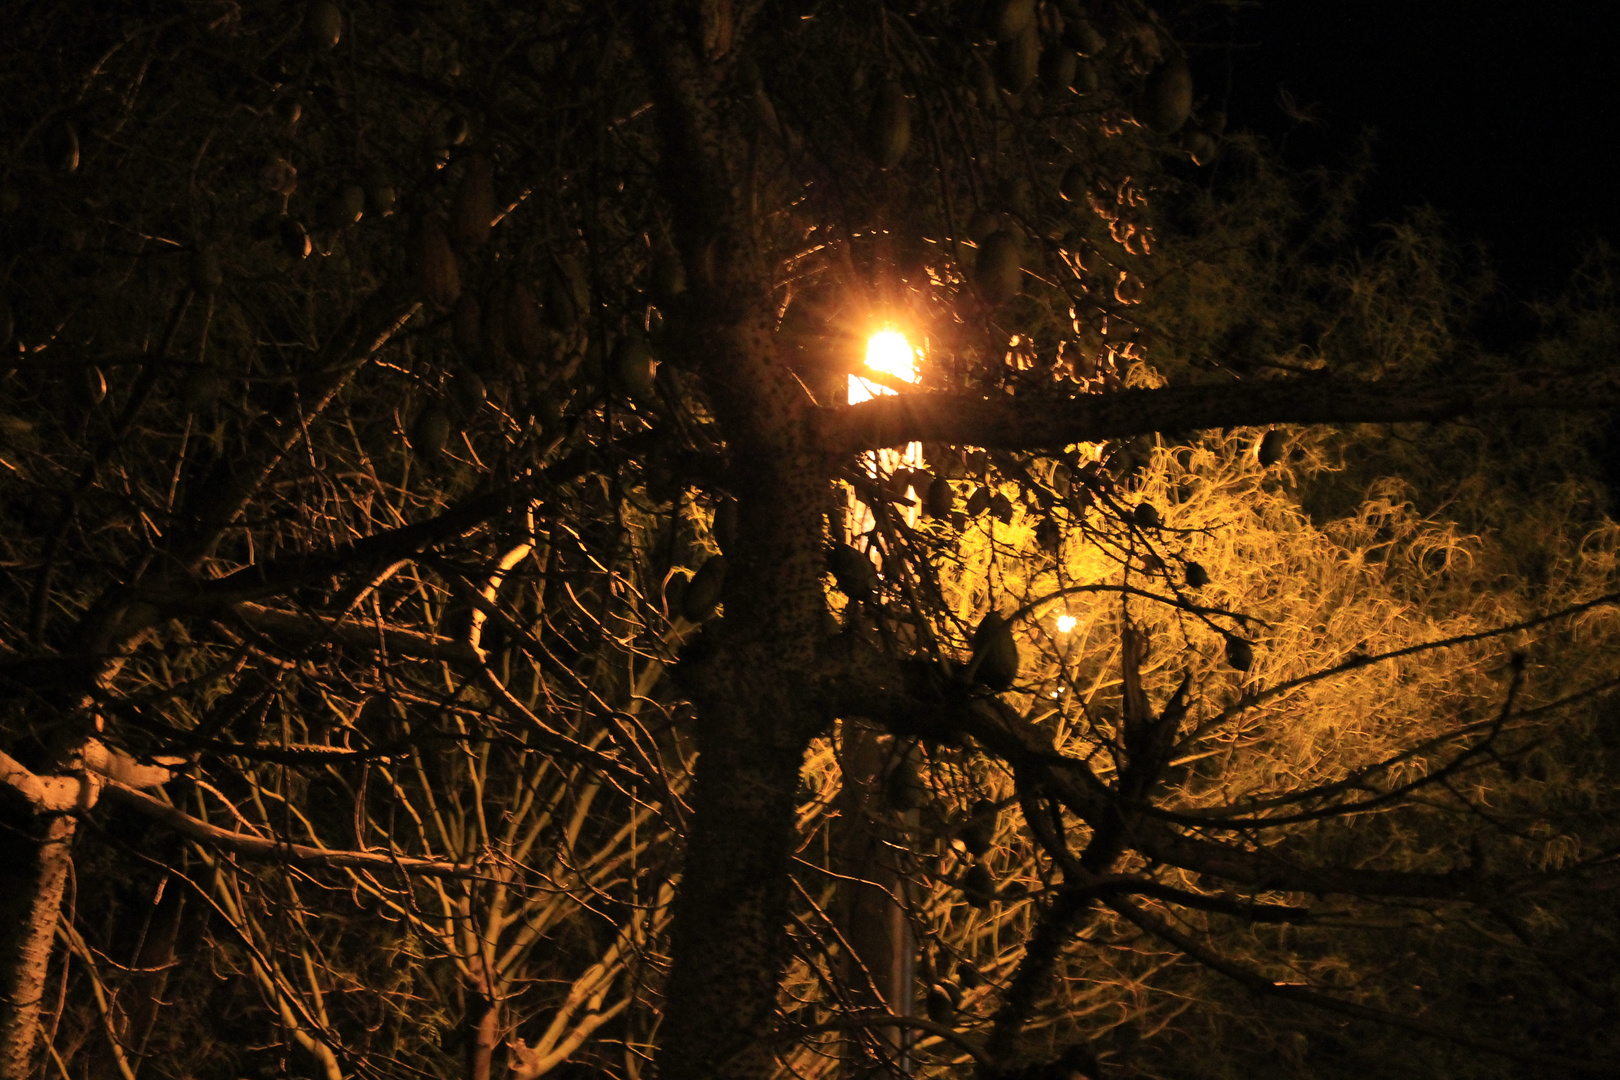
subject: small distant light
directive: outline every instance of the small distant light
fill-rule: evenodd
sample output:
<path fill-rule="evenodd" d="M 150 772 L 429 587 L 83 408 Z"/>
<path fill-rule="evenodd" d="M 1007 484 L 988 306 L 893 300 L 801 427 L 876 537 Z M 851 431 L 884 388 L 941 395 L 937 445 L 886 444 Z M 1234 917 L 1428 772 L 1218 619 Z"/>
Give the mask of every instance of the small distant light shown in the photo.
<path fill-rule="evenodd" d="M 1061 633 L 1066 633 L 1072 631 L 1077 624 L 1077 619 L 1070 615 L 1065 614 L 1058 617 L 1056 621 L 1057 630 Z"/>

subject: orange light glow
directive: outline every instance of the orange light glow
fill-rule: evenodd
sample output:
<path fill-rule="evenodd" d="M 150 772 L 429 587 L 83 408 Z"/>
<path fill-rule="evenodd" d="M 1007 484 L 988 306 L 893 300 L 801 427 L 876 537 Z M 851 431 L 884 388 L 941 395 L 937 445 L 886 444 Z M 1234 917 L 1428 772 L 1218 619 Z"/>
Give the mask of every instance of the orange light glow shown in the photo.
<path fill-rule="evenodd" d="M 866 366 L 908 383 L 917 381 L 916 350 L 901 332 L 891 328 L 876 332 L 869 338 L 865 360 Z M 851 374 L 849 385 L 849 400 L 852 404 L 895 392 L 882 384 Z"/>

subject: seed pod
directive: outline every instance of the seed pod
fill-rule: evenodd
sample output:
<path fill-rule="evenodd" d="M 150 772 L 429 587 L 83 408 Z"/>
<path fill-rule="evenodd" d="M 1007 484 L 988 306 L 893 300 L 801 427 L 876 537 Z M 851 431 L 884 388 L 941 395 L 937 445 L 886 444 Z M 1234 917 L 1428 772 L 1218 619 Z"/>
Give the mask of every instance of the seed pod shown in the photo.
<path fill-rule="evenodd" d="M 1022 33 L 999 41 L 995 53 L 995 66 L 997 81 L 1002 88 L 1013 94 L 1022 94 L 1037 78 L 1040 48 L 1039 38 L 1033 25 Z"/>
<path fill-rule="evenodd" d="M 1199 589 L 1209 584 L 1210 578 L 1206 570 L 1199 562 L 1189 562 L 1186 566 L 1185 578 L 1188 588 Z"/>
<path fill-rule="evenodd" d="M 964 990 L 972 990 L 983 984 L 984 980 L 978 969 L 965 960 L 958 960 L 954 969 L 954 977 L 959 987 Z"/>
<path fill-rule="evenodd" d="M 1066 18 L 1062 38 L 1065 45 L 1084 56 L 1093 56 L 1101 52 L 1106 47 L 1106 41 L 1098 31 L 1084 18 Z"/>
<path fill-rule="evenodd" d="M 967 851 L 975 857 L 983 857 L 992 849 L 999 815 L 995 804 L 988 799 L 980 799 L 974 803 L 969 820 L 962 827 L 960 837 Z"/>
<path fill-rule="evenodd" d="M 876 568 L 868 557 L 846 543 L 836 543 L 828 550 L 827 563 L 839 587 L 853 601 L 867 601 L 878 588 L 879 582 Z"/>
<path fill-rule="evenodd" d="M 574 328 L 581 313 L 575 303 L 573 292 L 563 272 L 554 266 L 543 280 L 541 292 L 546 323 L 558 332 L 567 333 Z"/>
<path fill-rule="evenodd" d="M 1207 165 L 1213 160 L 1218 150 L 1217 140 L 1210 134 L 1200 129 L 1190 127 L 1183 130 L 1181 142 L 1183 147 L 1196 165 Z"/>
<path fill-rule="evenodd" d="M 1050 517 L 1044 517 L 1037 525 L 1035 531 L 1035 537 L 1038 547 L 1047 554 L 1056 555 L 1060 553 L 1062 544 L 1062 533 L 1061 528 L 1056 520 Z"/>
<path fill-rule="evenodd" d="M 1243 638 L 1228 635 L 1225 640 L 1225 652 L 1227 661 L 1230 666 L 1241 671 L 1247 671 L 1251 668 L 1254 659 L 1252 645 Z"/>
<path fill-rule="evenodd" d="M 447 445 L 451 431 L 450 418 L 442 408 L 434 404 L 426 407 L 421 411 L 412 427 L 409 438 L 411 449 L 422 458 L 433 458 L 442 453 Z"/>
<path fill-rule="evenodd" d="M 364 184 L 366 210 L 376 216 L 384 216 L 391 213 L 397 201 L 397 192 L 387 173 L 379 169 L 375 169 L 368 173 Z"/>
<path fill-rule="evenodd" d="M 413 260 L 418 292 L 426 302 L 441 312 L 450 310 L 461 294 L 461 280 L 455 255 L 451 248 L 442 220 L 435 216 L 427 216 L 419 221 L 413 241 Z"/>
<path fill-rule="evenodd" d="M 1036 22 L 1034 0 L 999 0 L 994 12 L 993 21 L 993 31 L 996 38 L 1002 40 L 1013 38 L 1035 29 Z"/>
<path fill-rule="evenodd" d="M 1060 182 L 1059 193 L 1064 200 L 1078 203 L 1084 201 L 1088 187 L 1088 171 L 1082 166 L 1078 164 L 1073 164 L 1066 169 Z"/>
<path fill-rule="evenodd" d="M 453 202 L 450 223 L 450 239 L 459 247 L 470 250 L 477 248 L 488 240 L 495 212 L 492 169 L 488 160 L 481 154 L 469 155 L 464 165 L 464 171 Z"/>
<path fill-rule="evenodd" d="M 901 757 L 885 777 L 885 797 L 892 808 L 903 811 L 919 809 L 928 803 L 929 792 L 910 757 Z"/>
<path fill-rule="evenodd" d="M 991 502 L 991 493 L 987 487 L 981 486 L 976 488 L 967 501 L 965 509 L 967 514 L 971 517 L 976 517 L 984 513 L 989 509 Z"/>
<path fill-rule="evenodd" d="M 901 86 L 895 81 L 885 81 L 878 89 L 868 118 L 867 133 L 867 151 L 874 162 L 882 169 L 893 169 L 904 156 L 911 138 L 910 105 Z"/>
<path fill-rule="evenodd" d="M 1096 65 L 1090 59 L 1083 57 L 1077 63 L 1072 86 L 1075 92 L 1081 95 L 1089 95 L 1097 92 L 1100 88 L 1100 78 Z"/>
<path fill-rule="evenodd" d="M 685 594 L 691 579 L 683 573 L 672 572 L 665 581 L 663 593 L 665 611 L 672 619 L 680 613 Z"/>
<path fill-rule="evenodd" d="M 998 231 L 1002 228 L 1003 222 L 1001 213 L 981 207 L 970 218 L 966 228 L 967 236 L 977 244 L 984 244 Z"/>
<path fill-rule="evenodd" d="M 975 681 L 998 691 L 1008 690 L 1016 679 L 1020 664 L 1019 650 L 1009 622 L 997 612 L 992 610 L 985 615 L 975 630 L 972 640 L 972 649 Z"/>
<path fill-rule="evenodd" d="M 981 55 L 975 53 L 971 59 L 969 75 L 973 93 L 979 108 L 990 109 L 996 105 L 999 93 L 996 79 L 990 68 Z"/>
<path fill-rule="evenodd" d="M 1145 84 L 1137 112 L 1137 120 L 1151 130 L 1161 134 L 1172 134 L 1182 127 L 1190 115 L 1193 96 L 1192 76 L 1184 56 L 1174 52 L 1150 74 Z"/>
<path fill-rule="evenodd" d="M 1023 274 L 1021 245 L 1019 239 L 1011 230 L 1003 228 L 991 235 L 980 248 L 975 267 L 975 282 L 986 303 L 996 306 L 1010 300 L 1021 291 Z"/>
<path fill-rule="evenodd" d="M 936 1023 L 949 1025 L 954 1022 L 956 1014 L 956 1003 L 943 985 L 936 983 L 928 991 L 925 1001 L 925 1009 L 928 1017 Z"/>
<path fill-rule="evenodd" d="M 308 257 L 312 250 L 312 244 L 306 228 L 294 218 L 283 218 L 280 227 L 280 239 L 283 249 L 290 257 L 300 260 Z"/>
<path fill-rule="evenodd" d="M 1282 459 L 1285 442 L 1285 436 L 1283 432 L 1275 428 L 1266 432 L 1260 441 L 1257 450 L 1257 458 L 1260 465 L 1264 468 L 1268 468 Z"/>
<path fill-rule="evenodd" d="M 653 257 L 649 274 L 649 292 L 655 303 L 667 303 L 686 290 L 685 270 L 676 252 L 661 249 Z"/>
<path fill-rule="evenodd" d="M 343 26 L 342 14 L 336 5 L 328 0 L 318 0 L 309 7 L 306 16 L 305 27 L 306 33 L 312 43 L 319 49 L 329 50 L 335 47 L 340 40 Z"/>
<path fill-rule="evenodd" d="M 977 908 L 986 908 L 994 901 L 996 889 L 994 879 L 988 868 L 982 863 L 977 862 L 968 868 L 963 877 L 962 884 L 963 891 L 970 904 Z"/>
<path fill-rule="evenodd" d="M 1132 512 L 1132 520 L 1139 528 L 1159 528 L 1162 524 L 1162 520 L 1158 511 L 1151 503 L 1144 502 L 1137 505 Z"/>
<path fill-rule="evenodd" d="M 711 527 L 711 534 L 722 550 L 730 550 L 735 547 L 739 532 L 738 509 L 736 500 L 728 497 L 724 497 L 716 500 Z"/>
<path fill-rule="evenodd" d="M 615 346 L 611 363 L 613 380 L 616 388 L 626 396 L 638 402 L 647 402 L 651 400 L 655 384 L 656 362 L 646 343 L 639 334 L 631 333 L 623 335 Z"/>
<path fill-rule="evenodd" d="M 65 174 L 70 174 L 76 171 L 80 163 L 80 142 L 76 127 L 72 121 L 64 119 L 49 129 L 45 137 L 44 147 L 48 165 L 55 171 Z"/>
<path fill-rule="evenodd" d="M 328 204 L 327 211 L 328 224 L 333 228 L 340 229 L 349 227 L 360 221 L 365 209 L 365 189 L 359 184 L 347 184 L 336 193 Z"/>
<path fill-rule="evenodd" d="M 1009 524 L 1012 520 L 1014 509 L 1011 499 L 1002 492 L 996 491 L 991 498 L 989 508 L 991 515 L 1003 524 Z"/>
<path fill-rule="evenodd" d="M 1075 79 L 1079 58 L 1074 51 L 1061 45 L 1053 45 L 1044 50 L 1039 60 L 1039 78 L 1046 91 L 1051 94 L 1060 94 L 1069 90 Z"/>
<path fill-rule="evenodd" d="M 463 358 L 470 363 L 479 363 L 482 359 L 481 330 L 482 312 L 477 299 L 469 292 L 464 292 L 457 300 L 451 313 L 452 340 Z"/>
<path fill-rule="evenodd" d="M 211 296 L 223 281 L 222 269 L 217 254 L 207 247 L 202 247 L 192 254 L 189 272 L 191 287 L 201 296 Z"/>
<path fill-rule="evenodd" d="M 713 616 L 720 599 L 726 573 L 727 563 L 724 554 L 715 554 L 706 559 L 688 584 L 681 599 L 681 615 L 692 623 L 703 623 Z"/>
<path fill-rule="evenodd" d="M 948 516 L 954 505 L 954 490 L 948 480 L 943 477 L 936 477 L 928 485 L 924 499 L 924 507 L 927 514 L 932 517 L 941 518 Z"/>

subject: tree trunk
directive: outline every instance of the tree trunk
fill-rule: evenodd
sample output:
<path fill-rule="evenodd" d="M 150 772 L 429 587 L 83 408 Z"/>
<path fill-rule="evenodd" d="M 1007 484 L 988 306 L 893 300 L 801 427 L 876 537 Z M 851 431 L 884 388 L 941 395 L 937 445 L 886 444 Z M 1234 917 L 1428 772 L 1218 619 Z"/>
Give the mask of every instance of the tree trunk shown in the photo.
<path fill-rule="evenodd" d="M 771 1036 L 785 954 L 791 858 L 794 848 L 795 804 L 803 748 L 743 737 L 736 724 L 729 733 L 713 732 L 696 765 L 692 795 L 693 814 L 682 882 L 672 913 L 671 966 L 660 1033 L 658 1077 L 662 1080 L 759 1079 L 775 1071 Z"/>
<path fill-rule="evenodd" d="M 21 1079 L 32 1075 L 35 1054 L 40 1050 L 42 1017 L 50 963 L 63 894 L 71 863 L 71 842 L 78 822 L 71 814 L 33 815 L 25 811 L 11 815 L 0 835 L 0 853 L 13 884 L 0 891 L 0 1077 Z"/>

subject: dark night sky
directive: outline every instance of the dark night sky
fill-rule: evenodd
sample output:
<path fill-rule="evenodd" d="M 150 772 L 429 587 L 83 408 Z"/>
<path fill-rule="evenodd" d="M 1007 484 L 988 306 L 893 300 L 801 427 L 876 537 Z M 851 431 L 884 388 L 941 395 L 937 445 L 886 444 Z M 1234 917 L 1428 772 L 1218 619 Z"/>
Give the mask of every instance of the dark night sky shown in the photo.
<path fill-rule="evenodd" d="M 1426 202 L 1440 210 L 1458 238 L 1486 240 L 1505 283 L 1519 296 L 1555 288 L 1565 279 L 1583 244 L 1596 235 L 1620 243 L 1620 37 L 1613 5 L 1602 0 L 1538 0 L 1507 5 L 1444 0 L 1265 0 L 1262 9 L 1241 15 L 1233 39 L 1259 45 L 1231 52 L 1231 122 L 1279 141 L 1292 125 L 1275 105 L 1279 83 L 1302 105 L 1315 105 L 1326 126 L 1287 133 L 1287 156 L 1295 165 L 1342 161 L 1364 124 L 1378 129 L 1377 176 L 1367 196 L 1371 221 L 1394 219 L 1405 206 Z M 1194 61 L 1212 96 L 1218 97 L 1226 63 L 1214 53 Z"/>

